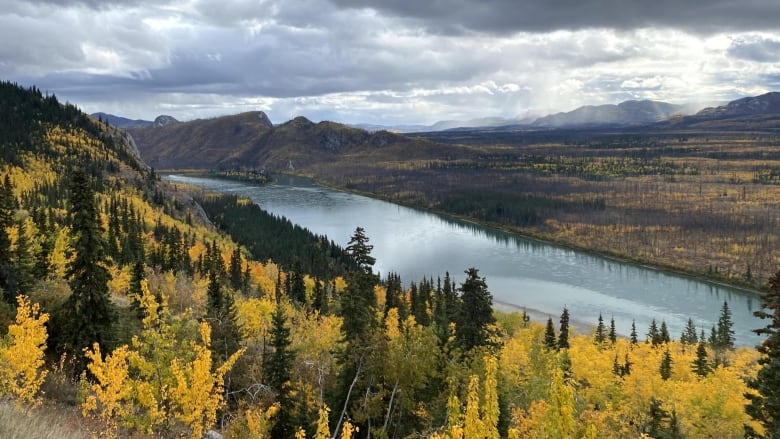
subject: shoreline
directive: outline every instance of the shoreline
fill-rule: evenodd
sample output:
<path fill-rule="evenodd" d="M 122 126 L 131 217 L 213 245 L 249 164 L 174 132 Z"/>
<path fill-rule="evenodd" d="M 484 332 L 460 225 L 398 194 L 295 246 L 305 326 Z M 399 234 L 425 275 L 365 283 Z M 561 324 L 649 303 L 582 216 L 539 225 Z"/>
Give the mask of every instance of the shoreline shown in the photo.
<path fill-rule="evenodd" d="M 708 277 L 702 273 L 639 258 L 635 258 L 617 253 L 590 248 L 551 238 L 542 234 L 536 234 L 507 225 L 480 221 L 473 218 L 459 215 L 436 209 L 405 203 L 372 193 L 340 186 L 305 173 L 278 172 L 277 174 L 309 179 L 316 184 L 334 190 L 354 194 L 437 215 L 450 219 L 460 221 L 514 235 L 546 245 L 551 245 L 570 250 L 581 252 L 613 261 L 633 265 L 647 269 L 704 282 L 717 286 L 730 288 L 754 295 L 755 297 L 760 298 L 762 292 L 759 288 L 729 282 L 723 279 Z M 158 173 L 171 174 L 178 173 L 186 175 L 194 175 L 212 178 L 224 178 L 228 180 L 236 181 L 228 178 L 210 176 L 208 170 L 190 169 L 172 170 L 159 170 Z"/>

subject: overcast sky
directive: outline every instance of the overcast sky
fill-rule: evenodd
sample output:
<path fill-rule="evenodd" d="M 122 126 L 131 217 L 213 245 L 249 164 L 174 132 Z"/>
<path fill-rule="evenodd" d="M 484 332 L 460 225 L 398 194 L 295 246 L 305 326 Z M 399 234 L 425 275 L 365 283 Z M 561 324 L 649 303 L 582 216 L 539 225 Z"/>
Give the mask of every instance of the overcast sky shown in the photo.
<path fill-rule="evenodd" d="M 584 104 L 616 103 L 629 99 L 655 99 L 674 103 L 724 101 L 780 89 L 780 3 L 776 0 L 221 0 L 0 0 L 0 79 L 38 86 L 91 112 L 103 111 L 131 118 L 151 119 L 163 113 L 184 120 L 262 109 L 277 124 L 300 114 L 314 120 L 377 124 L 432 123 L 439 120 L 521 116 L 569 110 Z"/>

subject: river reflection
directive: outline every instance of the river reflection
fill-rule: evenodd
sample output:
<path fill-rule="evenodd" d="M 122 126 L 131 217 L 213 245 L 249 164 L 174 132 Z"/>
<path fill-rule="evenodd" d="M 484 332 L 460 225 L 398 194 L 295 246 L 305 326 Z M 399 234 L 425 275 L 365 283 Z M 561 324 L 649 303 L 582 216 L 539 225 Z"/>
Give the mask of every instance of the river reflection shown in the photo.
<path fill-rule="evenodd" d="M 377 259 L 375 270 L 384 275 L 390 270 L 399 273 L 404 282 L 450 273 L 457 282 L 464 280 L 463 269 L 477 267 L 486 280 L 497 304 L 512 308 L 526 308 L 542 316 L 551 315 L 556 322 L 564 306 L 568 307 L 574 320 L 585 326 L 595 326 L 600 312 L 607 323 L 614 316 L 618 333 L 627 335 L 634 319 L 642 339 L 652 319 L 665 320 L 672 336 L 678 338 L 689 317 L 707 334 L 716 323 L 724 300 L 730 304 L 737 343 L 755 345 L 761 340 L 750 331 L 763 323 L 751 315 L 761 302 L 753 293 L 551 245 L 506 232 L 361 196 L 328 189 L 301 178 L 283 176 L 267 186 L 256 186 L 232 181 L 172 175 L 165 177 L 173 181 L 190 183 L 207 189 L 247 196 L 266 210 L 289 219 L 344 246 L 357 226 L 363 227 L 374 246 L 373 254 Z"/>

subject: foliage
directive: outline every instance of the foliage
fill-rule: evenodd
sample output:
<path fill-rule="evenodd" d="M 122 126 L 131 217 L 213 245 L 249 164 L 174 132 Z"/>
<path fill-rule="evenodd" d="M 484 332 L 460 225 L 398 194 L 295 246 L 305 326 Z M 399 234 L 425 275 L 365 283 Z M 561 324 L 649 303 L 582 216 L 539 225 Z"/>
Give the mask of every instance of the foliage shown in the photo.
<path fill-rule="evenodd" d="M 47 339 L 47 330 L 45 325 L 48 320 L 48 314 L 42 313 L 39 304 L 30 302 L 28 297 L 20 295 L 17 299 L 17 313 L 14 324 L 8 327 L 9 344 L 3 343 L 0 347 L 0 389 L 2 393 L 13 397 L 19 405 L 24 404 L 34 404 L 38 402 L 38 392 L 47 374 L 44 368 L 44 355 Z"/>
<path fill-rule="evenodd" d="M 456 322 L 456 335 L 461 348 L 465 353 L 475 348 L 488 345 L 490 336 L 490 327 L 495 321 L 492 309 L 492 294 L 488 291 L 485 279 L 479 277 L 477 268 L 471 268 L 465 271 L 467 278 L 461 285 L 459 289 L 461 293 L 461 311 Z"/>

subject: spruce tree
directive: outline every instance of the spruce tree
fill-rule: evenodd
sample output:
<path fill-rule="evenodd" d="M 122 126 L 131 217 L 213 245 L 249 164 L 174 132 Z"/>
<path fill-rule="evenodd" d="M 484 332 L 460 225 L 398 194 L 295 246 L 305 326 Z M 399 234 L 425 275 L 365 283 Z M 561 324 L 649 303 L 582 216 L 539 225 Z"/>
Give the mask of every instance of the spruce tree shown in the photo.
<path fill-rule="evenodd" d="M 97 342 L 101 347 L 101 351 L 108 353 L 112 350 L 116 341 L 114 326 L 117 320 L 117 313 L 109 295 L 108 284 L 110 279 L 105 252 L 105 243 L 102 237 L 102 230 L 98 216 L 98 210 L 90 178 L 84 171 L 77 169 L 72 174 L 70 190 L 71 194 L 69 208 L 71 235 L 70 249 L 74 255 L 68 265 L 66 274 L 71 290 L 71 294 L 55 314 L 52 334 L 58 349 L 75 359 L 76 372 L 83 370 L 85 366 L 84 350 Z"/>
<path fill-rule="evenodd" d="M 668 346 L 663 355 L 660 365 L 659 369 L 660 375 L 663 380 L 667 380 L 671 377 L 672 367 L 672 359 L 670 351 L 669 351 Z"/>
<path fill-rule="evenodd" d="M 2 183 L 0 183 L 0 289 L 4 294 L 4 299 L 11 304 L 15 303 L 15 283 L 13 280 L 13 274 L 11 243 L 8 233 L 8 229 L 13 226 L 14 220 L 14 212 L 17 207 L 17 203 L 13 193 L 13 186 L 10 177 L 7 173 Z"/>
<path fill-rule="evenodd" d="M 695 373 L 701 377 L 706 377 L 710 373 L 711 369 L 707 359 L 708 357 L 707 350 L 704 342 L 700 342 L 697 347 L 696 354 L 696 358 L 692 365 L 692 369 Z"/>
<path fill-rule="evenodd" d="M 721 311 L 716 330 L 716 347 L 722 349 L 733 349 L 735 345 L 735 334 L 733 328 L 733 322 L 731 318 L 731 312 L 728 306 L 728 303 L 724 301 Z"/>
<path fill-rule="evenodd" d="M 612 317 L 610 322 L 610 326 L 608 336 L 609 339 L 612 344 L 615 344 L 617 340 L 616 327 L 614 317 Z"/>
<path fill-rule="evenodd" d="M 694 324 L 691 318 L 689 318 L 680 338 L 680 342 L 684 345 L 693 345 L 698 343 L 698 338 L 696 329 Z"/>
<path fill-rule="evenodd" d="M 352 237 L 345 250 L 349 258 L 355 262 L 356 268 L 350 271 L 347 275 L 346 281 L 347 285 L 341 296 L 340 305 L 340 314 L 343 319 L 342 327 L 346 341 L 351 343 L 364 338 L 378 326 L 376 317 L 377 303 L 374 288 L 378 280 L 372 269 L 375 259 L 369 254 L 374 247 L 368 244 L 369 239 L 365 234 L 364 228 L 358 227 Z"/>
<path fill-rule="evenodd" d="M 761 355 L 759 362 L 760 368 L 755 378 L 748 381 L 748 386 L 758 393 L 745 395 L 749 402 L 745 409 L 749 416 L 763 425 L 766 431 L 766 438 L 780 438 L 780 270 L 769 279 L 769 289 L 762 294 L 762 305 L 761 310 L 754 312 L 755 316 L 770 322 L 764 327 L 753 331 L 758 334 L 768 336 L 758 348 Z"/>
<path fill-rule="evenodd" d="M 488 291 L 485 279 L 479 277 L 477 268 L 470 268 L 465 271 L 467 278 L 460 286 L 462 306 L 460 315 L 456 324 L 456 336 L 464 352 L 470 351 L 474 348 L 487 345 L 489 341 L 489 326 L 495 322 L 492 307 L 492 294 Z"/>
<path fill-rule="evenodd" d="M 665 320 L 662 320 L 659 332 L 659 335 L 661 343 L 669 343 L 671 340 L 670 334 L 668 330 L 667 323 L 666 325 Z"/>
<path fill-rule="evenodd" d="M 26 221 L 20 220 L 17 225 L 18 235 L 16 246 L 13 253 L 14 258 L 13 263 L 14 273 L 15 271 L 16 294 L 29 294 L 34 282 L 35 258 L 31 247 L 32 245 L 28 235 Z"/>
<path fill-rule="evenodd" d="M 598 324 L 595 331 L 594 338 L 594 342 L 599 345 L 605 343 L 606 339 L 606 330 L 601 312 L 598 318 Z"/>
<path fill-rule="evenodd" d="M 279 405 L 279 411 L 275 417 L 275 422 L 271 432 L 271 438 L 290 438 L 294 436 L 294 428 L 292 424 L 293 399 L 292 395 L 291 376 L 294 363 L 295 353 L 290 347 L 292 343 L 290 335 L 290 330 L 287 326 L 287 318 L 284 311 L 284 305 L 283 301 L 277 301 L 272 320 L 272 325 L 270 333 L 272 351 L 267 355 L 268 359 L 263 370 L 265 374 L 265 380 L 269 387 L 275 392 L 277 401 Z"/>
<path fill-rule="evenodd" d="M 632 323 L 630 335 L 630 342 L 633 346 L 634 345 L 638 344 L 638 336 L 636 328 L 635 320 L 632 320 Z"/>
<path fill-rule="evenodd" d="M 568 349 L 570 345 L 569 344 L 569 332 L 570 318 L 568 310 L 565 305 L 560 318 L 560 326 L 558 340 L 558 349 Z"/>
<path fill-rule="evenodd" d="M 555 332 L 553 321 L 551 317 L 548 317 L 547 323 L 544 336 L 544 342 L 545 346 L 549 349 L 557 349 L 558 347 L 557 342 L 557 338 Z"/>
<path fill-rule="evenodd" d="M 237 248 L 231 253 L 231 257 L 229 263 L 229 270 L 230 285 L 233 290 L 237 291 L 241 291 L 243 283 L 242 262 L 241 253 L 239 248 Z"/>
<path fill-rule="evenodd" d="M 646 342 L 650 343 L 653 346 L 658 346 L 661 342 L 661 338 L 659 330 L 655 319 L 652 319 L 651 323 L 648 330 Z"/>

